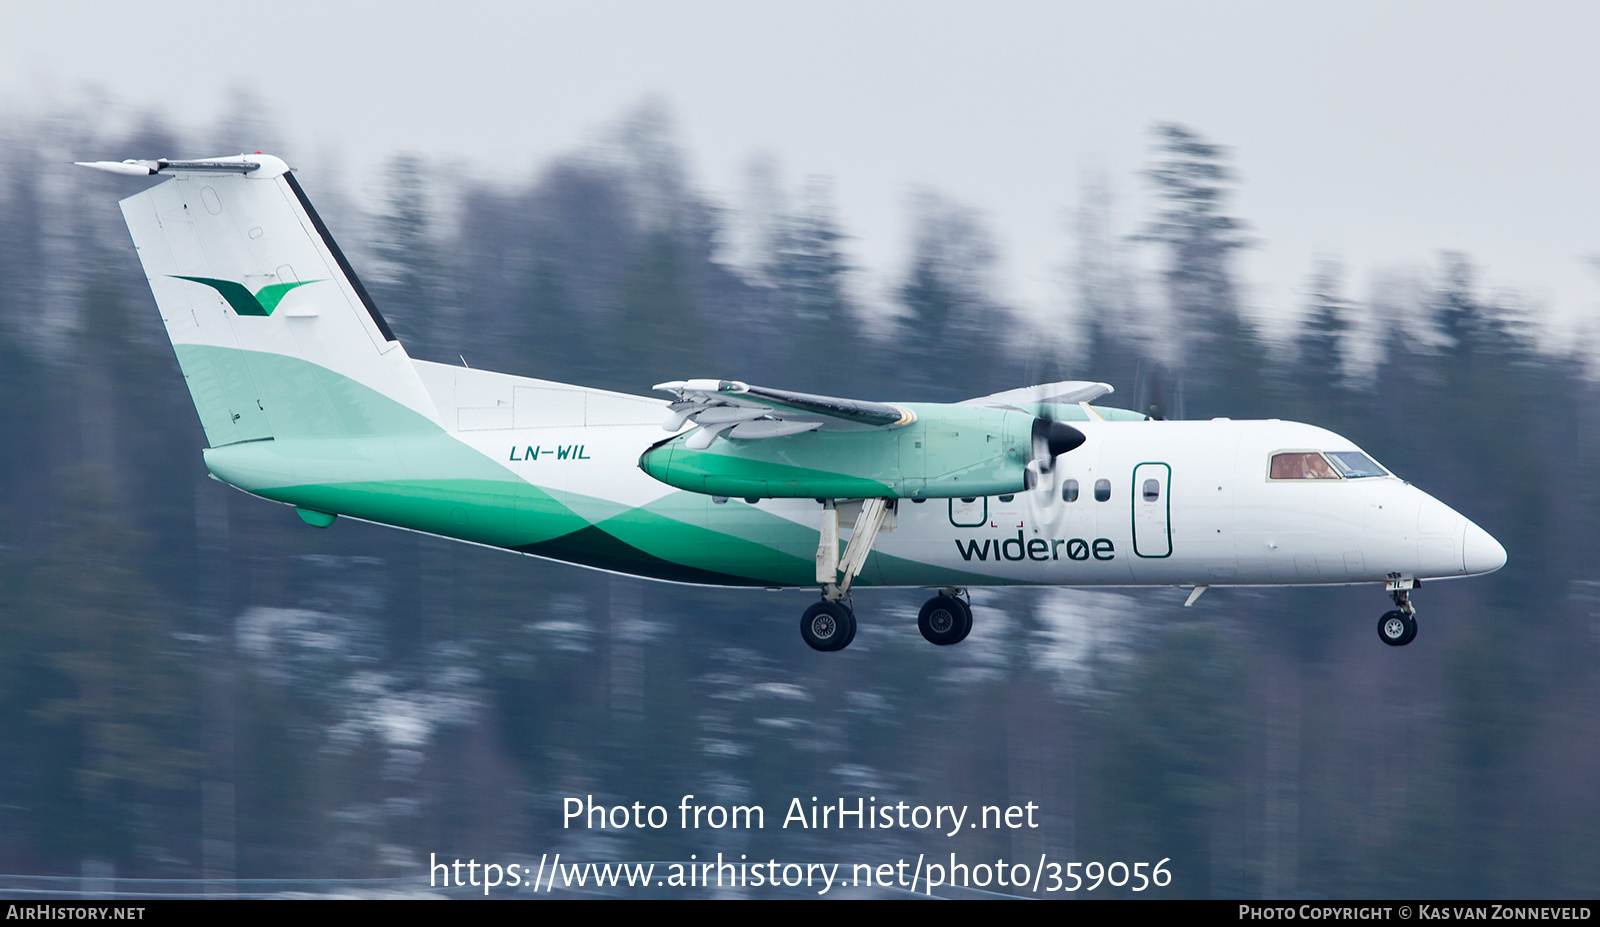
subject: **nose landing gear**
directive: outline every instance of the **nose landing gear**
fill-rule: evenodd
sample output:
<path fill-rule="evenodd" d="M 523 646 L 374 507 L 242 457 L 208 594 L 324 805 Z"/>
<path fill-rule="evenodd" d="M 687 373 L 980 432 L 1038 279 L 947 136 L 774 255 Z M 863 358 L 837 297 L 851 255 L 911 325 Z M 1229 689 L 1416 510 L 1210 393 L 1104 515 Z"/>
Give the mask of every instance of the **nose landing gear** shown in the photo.
<path fill-rule="evenodd" d="M 1380 617 L 1377 628 L 1378 635 L 1385 644 L 1392 646 L 1405 646 L 1415 639 L 1418 629 L 1414 606 L 1410 601 L 1410 592 L 1419 586 L 1421 581 L 1391 573 L 1386 589 L 1390 594 L 1397 608 L 1386 613 Z"/>

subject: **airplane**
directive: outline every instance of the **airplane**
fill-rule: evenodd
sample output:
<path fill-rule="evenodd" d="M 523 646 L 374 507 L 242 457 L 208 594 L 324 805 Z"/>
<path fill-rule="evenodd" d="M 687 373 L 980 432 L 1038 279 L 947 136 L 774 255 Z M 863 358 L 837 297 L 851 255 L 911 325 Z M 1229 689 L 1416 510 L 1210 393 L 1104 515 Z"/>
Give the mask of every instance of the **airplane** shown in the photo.
<path fill-rule="evenodd" d="M 1395 606 L 1378 619 L 1379 638 L 1403 647 L 1418 633 L 1412 594 L 1425 581 L 1491 573 L 1506 564 L 1506 550 L 1482 527 L 1390 472 L 1346 438 L 1317 426 L 1287 421 L 1166 421 L 1096 403 L 1112 386 L 1083 380 L 1041 384 L 954 403 L 884 402 L 820 396 L 713 378 L 662 382 L 651 398 L 410 358 L 283 159 L 260 154 L 201 159 L 77 163 L 123 175 L 167 178 L 119 203 L 206 435 L 205 464 L 213 477 L 255 496 L 294 507 L 303 522 L 323 529 L 344 516 L 619 573 L 680 583 L 821 590 L 800 620 L 801 638 L 816 651 L 842 651 L 855 637 L 854 586 L 934 589 L 918 617 L 919 631 L 933 645 L 959 644 L 972 629 L 971 587 L 1025 585 L 1188 587 L 1188 606 L 1213 586 L 1382 584 Z"/>

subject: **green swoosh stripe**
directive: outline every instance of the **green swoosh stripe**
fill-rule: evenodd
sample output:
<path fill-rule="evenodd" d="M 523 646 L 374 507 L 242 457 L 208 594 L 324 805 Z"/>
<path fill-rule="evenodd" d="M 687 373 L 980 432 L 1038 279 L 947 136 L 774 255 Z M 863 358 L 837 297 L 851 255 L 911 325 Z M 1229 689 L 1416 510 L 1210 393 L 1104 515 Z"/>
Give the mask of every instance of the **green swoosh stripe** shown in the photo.
<path fill-rule="evenodd" d="M 263 309 L 265 314 L 270 315 L 285 295 L 294 288 L 317 281 L 305 281 L 301 282 L 283 283 L 269 285 L 263 288 L 254 295 Z"/>
<path fill-rule="evenodd" d="M 319 281 L 308 281 L 273 284 L 264 287 L 254 295 L 243 285 L 233 281 L 195 276 L 171 275 L 176 278 L 204 284 L 218 291 L 239 316 L 269 316 L 288 292 L 294 288 Z"/>

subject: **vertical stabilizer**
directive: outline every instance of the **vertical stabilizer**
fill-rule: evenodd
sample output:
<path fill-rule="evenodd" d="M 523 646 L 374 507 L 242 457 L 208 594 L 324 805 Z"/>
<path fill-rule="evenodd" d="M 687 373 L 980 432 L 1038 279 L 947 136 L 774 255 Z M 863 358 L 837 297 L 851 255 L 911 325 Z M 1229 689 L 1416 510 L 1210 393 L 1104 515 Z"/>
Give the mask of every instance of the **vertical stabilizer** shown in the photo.
<path fill-rule="evenodd" d="M 437 430 L 439 416 L 413 365 L 283 161 L 259 154 L 188 162 L 124 162 L 90 165 L 126 173 L 143 166 L 172 179 L 121 201 L 122 210 L 211 447 L 272 438 L 349 437 Z"/>

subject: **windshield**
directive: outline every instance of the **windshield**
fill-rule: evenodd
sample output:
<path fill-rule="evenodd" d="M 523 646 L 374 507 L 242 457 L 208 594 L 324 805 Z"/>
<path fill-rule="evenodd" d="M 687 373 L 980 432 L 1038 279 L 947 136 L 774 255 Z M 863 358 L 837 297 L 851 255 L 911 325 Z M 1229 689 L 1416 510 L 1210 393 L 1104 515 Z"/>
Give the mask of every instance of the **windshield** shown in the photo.
<path fill-rule="evenodd" d="M 1320 453 L 1313 452 L 1288 452 L 1272 455 L 1269 478 L 1276 480 L 1322 479 L 1338 480 L 1339 476 Z"/>
<path fill-rule="evenodd" d="M 1326 455 L 1346 478 L 1357 478 L 1385 476 L 1388 472 L 1365 454 L 1357 451 L 1347 451 L 1345 452 L 1327 452 Z"/>

